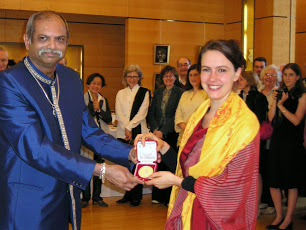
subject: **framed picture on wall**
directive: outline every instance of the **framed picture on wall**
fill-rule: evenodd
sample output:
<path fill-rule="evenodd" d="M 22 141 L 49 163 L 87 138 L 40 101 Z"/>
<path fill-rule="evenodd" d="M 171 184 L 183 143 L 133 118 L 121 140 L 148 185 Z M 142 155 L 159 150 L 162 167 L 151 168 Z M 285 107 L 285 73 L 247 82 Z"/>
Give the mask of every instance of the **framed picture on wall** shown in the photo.
<path fill-rule="evenodd" d="M 153 93 L 158 89 L 162 87 L 164 85 L 162 80 L 160 76 L 160 73 L 154 73 L 153 80 Z"/>
<path fill-rule="evenodd" d="M 154 64 L 169 64 L 170 54 L 170 45 L 162 45 L 158 44 L 160 45 L 154 45 Z"/>

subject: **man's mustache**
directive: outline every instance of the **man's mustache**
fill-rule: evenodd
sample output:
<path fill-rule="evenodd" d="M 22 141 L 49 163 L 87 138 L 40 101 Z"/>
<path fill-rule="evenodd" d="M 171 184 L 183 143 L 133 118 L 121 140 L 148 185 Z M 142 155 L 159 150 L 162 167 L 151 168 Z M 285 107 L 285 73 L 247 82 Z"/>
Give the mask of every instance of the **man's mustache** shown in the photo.
<path fill-rule="evenodd" d="M 60 58 L 63 56 L 63 52 L 59 50 L 47 49 L 40 49 L 39 52 L 39 56 L 42 56 L 43 53 L 53 53 L 58 54 Z"/>

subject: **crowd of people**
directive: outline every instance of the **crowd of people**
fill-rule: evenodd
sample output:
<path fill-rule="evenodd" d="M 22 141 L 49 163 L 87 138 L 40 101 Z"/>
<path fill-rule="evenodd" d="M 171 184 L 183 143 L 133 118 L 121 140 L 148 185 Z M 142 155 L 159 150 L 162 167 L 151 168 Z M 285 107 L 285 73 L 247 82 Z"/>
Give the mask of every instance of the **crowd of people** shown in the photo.
<path fill-rule="evenodd" d="M 303 166 L 306 157 L 304 142 L 305 128 L 306 96 L 301 69 L 296 63 L 288 63 L 281 69 L 274 64 L 268 65 L 264 57 L 254 58 L 253 71 L 245 71 L 246 63 L 238 43 L 232 40 L 212 40 L 205 44 L 195 65 L 186 57 L 178 58 L 176 67 L 167 65 L 159 72 L 162 84 L 151 96 L 150 90 L 142 86 L 143 72 L 137 64 L 128 65 L 123 69 L 122 82 L 125 87 L 117 93 L 115 102 L 116 128 L 115 137 L 111 136 L 108 125 L 113 121 L 107 98 L 103 96 L 102 88 L 106 85 L 106 78 L 99 73 L 92 73 L 86 80 L 88 91 L 81 97 L 82 87 L 76 73 L 67 66 L 64 58 L 69 36 L 66 20 L 56 12 L 44 11 L 32 15 L 29 20 L 24 38 L 28 56 L 13 68 L 8 68 L 8 54 L 4 47 L 0 47 L 0 147 L 2 153 L 0 159 L 1 186 L 5 194 L 0 199 L 0 229 L 12 229 L 25 225 L 32 229 L 39 229 L 42 225 L 51 230 L 59 226 L 68 230 L 68 222 L 72 222 L 73 229 L 80 229 L 80 208 L 87 207 L 91 198 L 93 204 L 108 207 L 101 196 L 101 187 L 105 179 L 128 191 L 117 203 L 129 202 L 131 207 L 141 205 L 143 184 L 152 185 L 152 204 L 162 203 L 169 207 L 165 229 L 255 229 L 257 216 L 261 214 L 276 214 L 275 219 L 265 229 L 292 229 L 292 218 L 300 189 L 305 189 L 305 170 Z M 150 175 L 146 183 L 133 175 L 137 159 L 134 143 L 141 141 L 144 146 L 147 139 L 157 141 L 160 155 L 157 171 Z M 283 214 L 282 189 L 287 194 L 287 213 Z M 114 162 L 120 165 L 107 165 L 104 159 Z M 270 127 L 271 133 L 267 134 L 264 125 Z M 93 189 L 89 188 L 93 177 Z M 70 91 L 61 90 L 68 86 Z"/>

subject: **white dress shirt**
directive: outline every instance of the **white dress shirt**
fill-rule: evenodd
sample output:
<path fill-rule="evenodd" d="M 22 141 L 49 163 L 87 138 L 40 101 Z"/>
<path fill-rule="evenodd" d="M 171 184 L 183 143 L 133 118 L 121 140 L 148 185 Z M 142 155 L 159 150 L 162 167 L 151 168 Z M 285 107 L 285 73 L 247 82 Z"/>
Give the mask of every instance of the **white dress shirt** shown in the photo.
<path fill-rule="evenodd" d="M 125 139 L 125 129 L 131 130 L 141 124 L 141 133 L 148 133 L 149 129 L 147 128 L 146 117 L 148 112 L 149 104 L 149 92 L 146 92 L 144 99 L 136 115 L 135 115 L 131 121 L 130 118 L 131 112 L 135 97 L 140 87 L 137 83 L 133 88 L 127 87 L 121 90 L 117 93 L 115 105 L 115 111 L 118 122 L 116 133 L 116 138 L 120 138 Z"/>

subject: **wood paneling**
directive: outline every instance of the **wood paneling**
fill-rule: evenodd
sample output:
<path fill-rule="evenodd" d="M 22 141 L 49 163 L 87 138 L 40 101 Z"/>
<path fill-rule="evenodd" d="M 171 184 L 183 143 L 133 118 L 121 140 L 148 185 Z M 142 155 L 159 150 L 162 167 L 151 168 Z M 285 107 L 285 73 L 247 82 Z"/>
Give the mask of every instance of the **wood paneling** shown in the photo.
<path fill-rule="evenodd" d="M 305 78 L 306 76 L 306 51 L 305 47 L 306 41 L 306 33 L 299 33 L 301 34 L 296 34 L 296 58 L 295 62 L 299 65 L 303 73 L 303 77 Z"/>
<path fill-rule="evenodd" d="M 263 19 L 255 20 L 255 26 L 254 47 L 254 58 L 261 56 L 266 58 L 269 64 L 271 64 L 272 58 L 272 52 L 273 32 L 273 19 L 271 18 L 267 18 Z"/>
<path fill-rule="evenodd" d="M 290 17 L 291 15 L 291 4 L 293 4 L 292 6 L 295 10 L 295 1 L 297 0 L 273 0 L 273 15 L 279 16 L 283 16 Z M 295 16 L 295 11 L 294 14 Z"/>
<path fill-rule="evenodd" d="M 20 9 L 20 0 L 3 0 L 1 1 L 0 2 L 0 9 Z"/>
<path fill-rule="evenodd" d="M 304 0 L 296 0 L 296 6 L 297 4 L 296 11 L 296 44 L 295 61 L 300 67 L 303 73 L 303 76 L 305 79 L 306 75 L 306 51 L 305 47 L 306 41 L 306 13 L 305 15 L 306 9 L 306 1 Z"/>
<path fill-rule="evenodd" d="M 256 0 L 255 3 L 255 19 L 258 18 L 272 16 L 273 14 L 273 1 L 275 0 Z"/>
<path fill-rule="evenodd" d="M 304 0 L 296 0 L 296 32 L 302 32 L 306 33 L 306 13 L 305 15 L 306 9 L 306 1 Z"/>
<path fill-rule="evenodd" d="M 273 49 L 272 58 L 272 63 L 278 65 L 289 62 L 290 52 L 290 20 L 286 18 L 273 18 L 273 32 L 272 51 Z"/>
<path fill-rule="evenodd" d="M 233 39 L 239 41 L 240 45 L 241 43 L 242 36 L 241 31 L 241 26 L 242 28 L 241 22 L 239 23 L 227 24 L 223 27 L 225 27 L 225 33 L 224 38 L 227 39 Z"/>
<path fill-rule="evenodd" d="M 166 1 L 162 0 L 128 0 L 128 16 L 131 17 L 145 18 L 166 19 L 179 20 L 188 21 L 211 22 L 216 22 L 223 23 L 224 19 L 224 0 L 195 0 L 186 2 L 186 0 L 170 0 Z"/>
<path fill-rule="evenodd" d="M 240 0 L 227 0 L 225 1 L 224 2 L 224 22 L 227 23 L 237 22 L 241 22 L 242 18 L 242 1 Z"/>
<path fill-rule="evenodd" d="M 210 40 L 215 39 L 224 39 L 225 33 L 225 29 L 224 25 L 218 24 L 205 24 L 204 40 L 204 44 L 205 43 Z"/>

